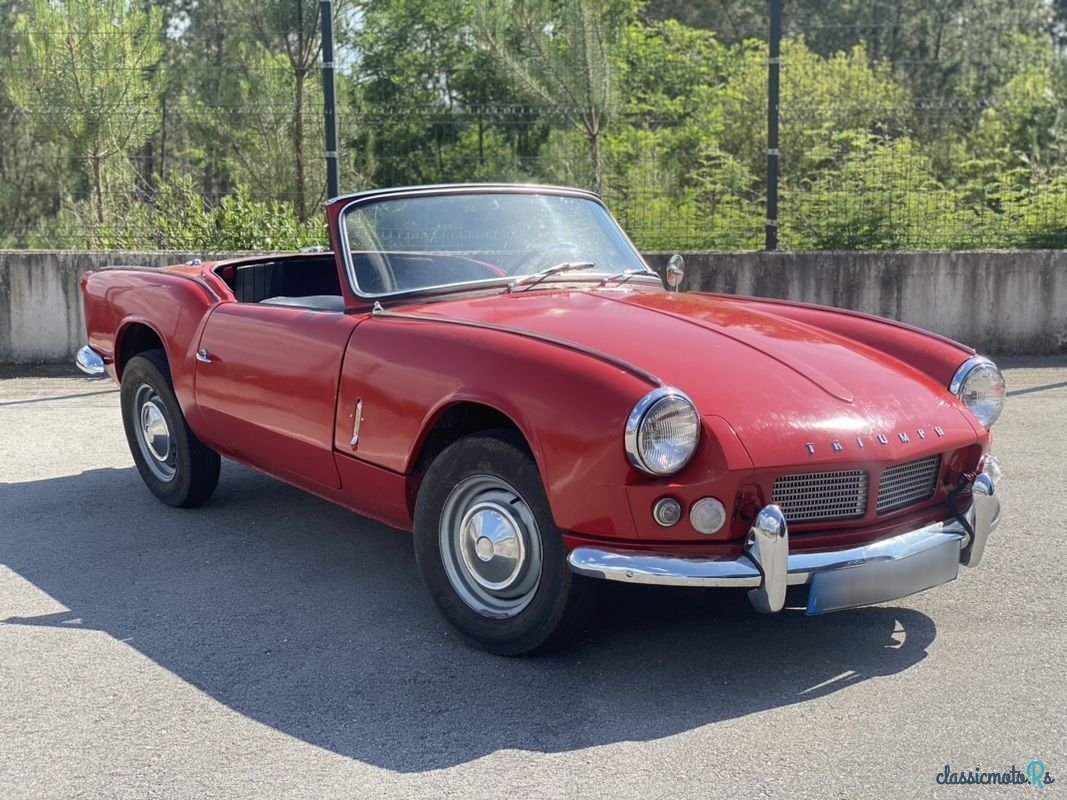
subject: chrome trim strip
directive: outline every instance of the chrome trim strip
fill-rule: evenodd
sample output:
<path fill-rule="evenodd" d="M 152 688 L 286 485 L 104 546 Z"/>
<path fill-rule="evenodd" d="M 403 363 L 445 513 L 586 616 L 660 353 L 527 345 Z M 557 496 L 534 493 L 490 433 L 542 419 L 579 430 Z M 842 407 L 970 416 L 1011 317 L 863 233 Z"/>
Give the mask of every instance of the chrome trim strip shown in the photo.
<path fill-rule="evenodd" d="M 757 610 L 773 612 L 781 609 L 786 586 L 812 584 L 818 576 L 833 573 L 838 577 L 821 581 L 819 605 L 808 605 L 810 614 L 896 599 L 953 579 L 960 565 L 974 567 L 980 562 L 989 535 L 1000 524 L 1001 508 L 991 476 L 982 473 L 974 484 L 972 506 L 965 516 L 974 536 L 956 519 L 938 522 L 873 543 L 839 550 L 788 554 L 788 532 L 780 511 L 774 506 L 764 506 L 750 532 L 745 555 L 691 558 L 661 554 L 616 551 L 595 547 L 578 547 L 569 554 L 568 561 L 573 571 L 584 576 L 630 583 L 694 587 L 751 587 L 750 599 Z M 904 574 L 887 565 L 911 559 L 911 569 Z M 951 564 L 946 561 L 946 551 L 952 554 Z"/>
<path fill-rule="evenodd" d="M 372 319 L 389 319 L 410 320 L 457 325 L 521 336 L 584 354 L 624 370 L 654 386 L 663 386 L 662 381 L 656 376 L 631 363 L 595 349 L 567 340 L 526 330 L 488 323 L 449 317 L 411 313 L 396 312 L 384 309 L 375 309 Z"/>
<path fill-rule="evenodd" d="M 599 196 L 589 191 L 570 187 L 547 184 L 517 183 L 446 183 L 436 184 L 378 188 L 332 198 L 326 203 L 327 207 L 340 204 L 346 207 L 355 202 L 362 203 L 380 199 L 387 199 L 402 196 L 418 196 L 481 192 L 507 191 L 526 194 L 551 193 L 566 194 L 600 200 Z"/>
<path fill-rule="evenodd" d="M 103 359 L 90 347 L 87 345 L 80 348 L 77 352 L 75 360 L 77 367 L 83 372 L 90 375 L 100 375 L 106 372 L 106 368 Z"/>
<path fill-rule="evenodd" d="M 985 365 L 990 365 L 999 370 L 994 362 L 988 358 L 980 355 L 975 355 L 965 361 L 956 371 L 949 385 L 949 390 L 954 396 L 958 397 L 970 374 L 975 368 Z"/>
<path fill-rule="evenodd" d="M 351 448 L 356 449 L 358 446 L 361 426 L 363 419 L 363 399 L 359 398 L 355 404 L 353 428 L 352 436 L 350 442 Z"/>
<path fill-rule="evenodd" d="M 993 371 L 999 376 L 1001 384 L 1005 385 L 1004 378 L 998 366 L 991 360 L 983 356 L 975 355 L 964 362 L 956 371 L 949 385 L 948 389 L 988 431 L 1001 416 L 1004 405 L 1004 399 L 992 420 L 987 423 L 980 419 L 963 399 L 962 393 L 970 376 L 976 369 L 986 366 L 992 367 Z"/>
<path fill-rule="evenodd" d="M 728 556 L 687 559 L 682 557 L 648 554 L 614 552 L 594 547 L 579 547 L 569 553 L 568 562 L 574 572 L 585 576 L 638 584 L 701 587 L 760 587 L 762 576 L 755 564 L 745 556 L 735 558 Z"/>

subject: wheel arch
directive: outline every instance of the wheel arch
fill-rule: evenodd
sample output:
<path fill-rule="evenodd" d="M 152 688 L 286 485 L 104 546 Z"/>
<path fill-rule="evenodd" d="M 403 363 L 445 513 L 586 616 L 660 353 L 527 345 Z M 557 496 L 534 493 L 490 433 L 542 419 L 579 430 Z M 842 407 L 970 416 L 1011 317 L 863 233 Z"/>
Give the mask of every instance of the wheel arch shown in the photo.
<path fill-rule="evenodd" d="M 536 442 L 530 431 L 511 414 L 482 399 L 462 398 L 453 398 L 440 405 L 428 418 L 412 450 L 409 465 L 409 474 L 420 478 L 437 457 L 451 444 L 461 438 L 476 433 L 497 430 L 509 430 L 518 435 L 533 458 L 540 472 L 544 477 L 543 465 Z"/>
<path fill-rule="evenodd" d="M 115 344 L 115 365 L 117 378 L 121 381 L 125 366 L 131 358 L 140 353 L 155 349 L 162 349 L 167 359 L 168 365 L 172 364 L 164 339 L 152 325 L 140 319 L 131 319 L 124 322 L 117 332 Z"/>

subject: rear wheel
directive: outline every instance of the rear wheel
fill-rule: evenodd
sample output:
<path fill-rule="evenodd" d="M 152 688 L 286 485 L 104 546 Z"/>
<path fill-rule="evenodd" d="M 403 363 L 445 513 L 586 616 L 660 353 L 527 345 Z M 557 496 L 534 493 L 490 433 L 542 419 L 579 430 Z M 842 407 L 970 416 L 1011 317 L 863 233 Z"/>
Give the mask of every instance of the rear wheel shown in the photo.
<path fill-rule="evenodd" d="M 518 655 L 549 649 L 571 637 L 586 619 L 594 601 L 594 586 L 587 579 L 574 575 L 568 566 L 561 532 L 555 527 L 537 467 L 520 437 L 505 430 L 468 436 L 452 444 L 431 464 L 420 489 L 415 512 L 415 556 L 423 579 L 442 614 L 467 640 L 488 651 L 504 655 Z"/>
<path fill-rule="evenodd" d="M 121 404 L 124 427 L 130 450 L 138 470 L 147 487 L 164 503 L 177 507 L 191 507 L 203 503 L 217 487 L 220 469 L 220 456 L 200 442 L 189 428 L 172 387 L 169 366 L 164 351 L 151 349 L 130 359 L 123 372 L 121 387 Z"/>

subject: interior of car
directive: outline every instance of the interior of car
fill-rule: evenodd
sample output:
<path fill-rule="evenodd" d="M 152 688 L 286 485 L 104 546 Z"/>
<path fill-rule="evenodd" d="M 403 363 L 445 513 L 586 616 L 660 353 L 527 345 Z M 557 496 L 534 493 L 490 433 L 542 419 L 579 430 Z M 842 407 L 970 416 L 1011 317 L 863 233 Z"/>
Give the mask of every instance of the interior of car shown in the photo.
<path fill-rule="evenodd" d="M 335 260 L 332 253 L 299 254 L 297 255 L 239 264 L 223 265 L 216 272 L 229 286 L 238 302 L 282 306 L 290 306 L 322 311 L 343 311 L 344 307 Z"/>
<path fill-rule="evenodd" d="M 335 259 L 331 252 L 269 258 L 265 260 L 219 266 L 217 273 L 229 286 L 238 302 L 303 308 L 311 310 L 341 312 L 344 307 Z M 354 253 L 353 258 L 360 292 L 370 296 L 504 276 L 504 271 L 494 265 L 464 256 L 420 253 Z"/>

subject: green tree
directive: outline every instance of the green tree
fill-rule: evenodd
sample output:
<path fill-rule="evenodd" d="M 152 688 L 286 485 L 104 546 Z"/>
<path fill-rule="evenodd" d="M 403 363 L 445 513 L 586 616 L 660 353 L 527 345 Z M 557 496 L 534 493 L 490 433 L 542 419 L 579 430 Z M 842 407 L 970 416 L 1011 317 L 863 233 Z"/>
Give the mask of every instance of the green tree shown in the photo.
<path fill-rule="evenodd" d="M 581 133 L 588 145 L 593 187 L 598 192 L 604 191 L 604 165 L 602 137 L 619 106 L 616 53 L 626 25 L 636 16 L 637 7 L 627 0 L 570 0 L 561 4 L 548 0 L 478 0 L 478 33 L 484 43 L 506 66 L 529 95 Z"/>
<path fill-rule="evenodd" d="M 781 120 L 781 153 L 783 173 L 786 177 L 799 178 L 809 175 L 814 168 L 824 169 L 835 145 L 844 141 L 837 136 L 846 131 L 866 132 L 886 136 L 900 135 L 909 131 L 911 109 L 908 91 L 894 80 L 888 65 L 871 61 L 862 44 L 825 58 L 815 53 L 802 41 L 786 39 L 782 45 Z M 766 60 L 764 51 L 751 50 L 746 64 L 730 82 L 728 89 L 738 100 L 726 122 L 723 134 L 723 148 L 745 162 L 756 175 L 764 174 L 766 160 Z"/>
<path fill-rule="evenodd" d="M 32 115 L 14 105 L 9 99 L 7 84 L 14 72 L 12 65 L 6 60 L 16 47 L 15 23 L 21 6 L 20 0 L 0 0 L 0 247 L 16 247 L 22 245 L 28 232 L 41 219 L 54 213 L 56 204 L 69 183 L 64 178 L 64 153 L 57 143 L 43 140 L 35 134 Z"/>
<path fill-rule="evenodd" d="M 108 178 L 128 170 L 128 154 L 140 148 L 159 124 L 157 110 L 166 75 L 158 68 L 164 49 L 160 37 L 162 17 L 157 8 L 144 12 L 127 0 L 30 0 L 27 13 L 20 15 L 16 23 L 17 45 L 6 85 L 13 102 L 25 112 L 32 113 L 39 135 L 47 139 L 63 141 L 86 167 L 91 184 L 96 223 L 102 226 L 107 219 Z"/>
<path fill-rule="evenodd" d="M 290 128 L 294 174 L 293 183 L 293 203 L 301 222 L 309 218 L 309 202 L 307 139 L 305 123 L 308 107 L 308 80 L 317 67 L 321 46 L 320 0 L 246 0 L 235 5 L 235 18 L 247 33 L 248 40 L 257 43 L 266 53 L 283 57 L 291 83 L 291 121 Z M 333 4 L 335 25 L 341 32 L 349 11 L 349 4 L 342 0 Z"/>
<path fill-rule="evenodd" d="M 745 249 L 757 246 L 764 216 L 760 202 L 762 181 L 720 145 L 727 120 L 735 113 L 738 100 L 729 82 L 750 60 L 751 45 L 723 46 L 713 32 L 691 28 L 670 20 L 652 25 L 637 22 L 628 27 L 620 52 L 621 72 L 622 117 L 606 139 L 612 190 L 607 194 L 615 211 L 642 246 L 670 250 L 689 248 Z"/>
<path fill-rule="evenodd" d="M 366 0 L 357 7 L 363 21 L 353 43 L 361 58 L 353 79 L 358 116 L 350 146 L 352 154 L 379 183 L 404 184 L 521 176 L 520 158 L 529 150 L 528 132 L 537 116 L 515 108 L 524 98 L 514 90 L 489 52 L 473 45 L 474 4 L 449 0 Z"/>

